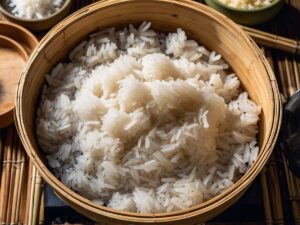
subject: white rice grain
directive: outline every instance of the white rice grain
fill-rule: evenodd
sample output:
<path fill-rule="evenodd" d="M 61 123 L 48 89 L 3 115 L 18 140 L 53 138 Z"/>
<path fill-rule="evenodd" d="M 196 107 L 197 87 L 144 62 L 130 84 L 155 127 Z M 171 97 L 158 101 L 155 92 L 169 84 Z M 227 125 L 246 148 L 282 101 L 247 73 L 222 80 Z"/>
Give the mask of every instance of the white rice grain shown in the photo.
<path fill-rule="evenodd" d="M 137 29 L 132 25 L 121 30 L 110 28 L 91 34 L 88 39 L 80 43 L 69 55 L 69 62 L 57 64 L 46 78 L 46 84 L 43 90 L 39 109 L 37 110 L 36 131 L 39 144 L 46 154 L 49 166 L 53 169 L 54 173 L 62 182 L 75 191 L 99 204 L 119 210 L 143 213 L 157 213 L 189 208 L 221 193 L 232 185 L 253 165 L 259 154 L 256 138 L 258 130 L 257 124 L 261 108 L 251 101 L 247 93 L 240 91 L 240 82 L 237 76 L 227 72 L 228 65 L 217 52 L 211 52 L 193 40 L 189 40 L 184 31 L 179 28 L 174 33 L 164 34 L 151 30 L 151 23 L 145 21 Z"/>

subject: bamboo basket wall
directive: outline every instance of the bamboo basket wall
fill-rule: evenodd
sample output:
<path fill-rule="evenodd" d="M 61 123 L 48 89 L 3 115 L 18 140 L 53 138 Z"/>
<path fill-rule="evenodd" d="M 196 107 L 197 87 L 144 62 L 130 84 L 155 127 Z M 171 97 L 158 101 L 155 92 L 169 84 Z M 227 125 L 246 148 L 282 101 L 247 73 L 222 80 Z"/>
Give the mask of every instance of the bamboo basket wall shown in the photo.
<path fill-rule="evenodd" d="M 163 224 L 194 224 L 210 219 L 225 210 L 236 201 L 246 190 L 268 160 L 276 141 L 281 119 L 281 104 L 277 84 L 273 72 L 266 60 L 253 41 L 243 32 L 241 28 L 219 13 L 201 4 L 187 0 L 107 0 L 89 6 L 78 11 L 51 30 L 42 40 L 30 59 L 20 81 L 17 94 L 16 111 L 17 128 L 21 139 L 28 154 L 42 176 L 63 200 L 76 210 L 92 219 L 110 224 L 144 224 L 148 223 Z M 212 50 L 219 52 L 227 61 L 240 78 L 243 86 L 249 93 L 252 99 L 262 107 L 259 138 L 260 152 L 257 160 L 250 170 L 234 185 L 223 193 L 208 201 L 189 209 L 169 213 L 153 214 L 141 214 L 118 211 L 98 205 L 80 196 L 61 183 L 48 169 L 42 153 L 37 144 L 35 136 L 35 113 L 41 90 L 44 84 L 45 76 L 55 64 L 64 59 L 71 50 L 90 33 L 111 26 L 119 27 L 132 23 L 139 23 L 145 20 L 151 21 L 155 29 L 168 32 L 180 27 L 187 31 L 188 35 Z"/>

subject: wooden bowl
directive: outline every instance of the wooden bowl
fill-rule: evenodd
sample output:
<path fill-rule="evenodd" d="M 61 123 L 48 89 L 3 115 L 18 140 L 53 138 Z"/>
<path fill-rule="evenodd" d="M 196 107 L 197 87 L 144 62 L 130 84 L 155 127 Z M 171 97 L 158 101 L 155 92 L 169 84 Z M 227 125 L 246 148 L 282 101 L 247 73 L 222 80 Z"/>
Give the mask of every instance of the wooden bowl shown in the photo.
<path fill-rule="evenodd" d="M 0 35 L 0 128 L 3 128 L 13 123 L 14 121 L 13 111 L 15 106 L 16 91 L 19 78 L 28 58 L 28 54 L 24 48 L 17 42 L 12 39 L 2 35 Z"/>
<path fill-rule="evenodd" d="M 234 21 L 240 24 L 247 25 L 256 25 L 264 23 L 270 20 L 274 17 L 280 12 L 284 5 L 284 0 L 276 0 L 272 3 L 269 5 L 265 7 L 253 9 L 242 9 L 231 7 L 225 4 L 224 4 L 218 0 L 205 0 L 206 4 L 222 13 Z"/>
<path fill-rule="evenodd" d="M 26 29 L 19 25 L 8 22 L 0 21 L 0 35 L 2 35 L 10 38 L 16 41 L 23 46 L 23 47 L 27 52 L 29 56 L 31 53 L 39 43 L 36 37 L 30 32 Z"/>
<path fill-rule="evenodd" d="M 23 17 L 19 17 L 12 14 L 11 12 L 12 8 L 8 5 L 7 0 L 0 0 L 0 12 L 10 21 L 16 23 L 29 29 L 33 31 L 43 31 L 51 28 L 63 19 L 69 14 L 72 4 L 72 0 L 65 0 L 65 1 L 62 7 L 55 13 L 48 17 L 41 19 L 27 19 Z"/>
<path fill-rule="evenodd" d="M 0 40 L 1 44 L 0 51 L 0 128 L 6 127 L 14 122 L 13 109 L 14 111 L 16 93 L 17 85 L 22 71 L 25 67 L 26 62 L 29 57 L 28 57 L 37 45 L 38 41 L 34 35 L 24 28 L 18 25 L 7 22 L 0 21 Z"/>
<path fill-rule="evenodd" d="M 206 6 L 189 0 L 106 0 L 86 7 L 76 12 L 58 25 L 44 37 L 28 62 L 26 70 L 22 76 L 18 88 L 16 110 L 17 128 L 21 139 L 28 154 L 36 167 L 43 177 L 61 198 L 77 211 L 94 220 L 107 224 L 182 224 L 186 225 L 199 223 L 208 220 L 222 212 L 239 199 L 262 169 L 271 154 L 277 138 L 281 119 L 281 104 L 276 80 L 272 70 L 264 56 L 252 40 L 243 32 L 241 28 L 226 17 Z M 49 170 L 43 153 L 37 143 L 35 132 L 35 122 L 37 105 L 40 99 L 42 87 L 45 83 L 45 76 L 58 62 L 66 59 L 69 52 L 92 32 L 108 27 L 115 26 L 120 27 L 133 23 L 140 23 L 145 20 L 151 21 L 154 29 L 168 32 L 180 27 L 184 29 L 190 37 L 198 41 L 212 50 L 219 52 L 231 66 L 240 79 L 242 84 L 253 100 L 262 107 L 262 111 L 260 123 L 259 142 L 260 150 L 257 160 L 247 173 L 232 186 L 221 194 L 208 201 L 188 209 L 169 213 L 151 214 L 142 214 L 119 211 L 96 204 L 74 192 L 57 179 Z"/>

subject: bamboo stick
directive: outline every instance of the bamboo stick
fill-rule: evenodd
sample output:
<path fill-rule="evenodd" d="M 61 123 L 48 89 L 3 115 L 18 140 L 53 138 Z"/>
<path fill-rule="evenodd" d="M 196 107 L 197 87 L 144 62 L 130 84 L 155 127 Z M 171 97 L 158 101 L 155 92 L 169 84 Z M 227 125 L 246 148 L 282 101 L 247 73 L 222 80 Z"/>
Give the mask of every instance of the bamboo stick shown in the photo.
<path fill-rule="evenodd" d="M 9 127 L 7 133 L 7 137 L 5 145 L 5 150 L 4 150 L 6 155 L 5 159 L 3 163 L 3 169 L 4 173 L 2 177 L 0 199 L 2 200 L 0 203 L 1 204 L 0 211 L 0 224 L 5 223 L 7 222 L 6 218 L 7 214 L 7 209 L 9 198 L 8 189 L 9 191 L 10 185 L 11 163 L 13 151 L 12 145 L 13 141 L 13 131 L 12 127 Z"/>
<path fill-rule="evenodd" d="M 10 219 L 9 220 L 10 224 L 15 224 L 17 223 L 16 219 L 17 203 L 18 192 L 19 188 L 20 176 L 20 170 L 21 152 L 18 147 L 18 143 L 16 143 L 16 153 L 17 155 L 16 160 L 13 165 L 13 166 L 15 169 L 15 175 L 13 178 L 14 182 L 13 187 L 13 191 L 9 194 L 12 194 L 12 203 L 11 208 L 9 208 L 11 211 Z"/>
<path fill-rule="evenodd" d="M 293 65 L 295 74 L 296 84 L 297 89 L 300 89 L 300 80 L 299 67 L 297 62 L 294 56 L 293 61 Z"/>
<path fill-rule="evenodd" d="M 295 93 L 297 89 L 296 88 L 296 82 L 294 76 L 291 74 L 294 74 L 293 67 L 290 61 L 286 55 L 284 58 L 284 64 L 286 68 L 286 76 L 288 84 L 288 88 L 289 96 L 291 96 Z"/>
<path fill-rule="evenodd" d="M 287 52 L 294 54 L 300 54 L 300 42 L 295 40 L 276 35 L 266 32 L 244 26 L 241 26 L 245 32 L 259 44 L 268 47 L 273 48 Z"/>
<path fill-rule="evenodd" d="M 272 196 L 271 200 L 271 204 L 273 215 L 274 222 L 279 225 L 284 224 L 284 218 L 282 204 L 280 189 L 278 174 L 274 154 L 272 154 L 270 158 L 270 162 L 268 167 L 267 170 L 267 179 L 269 190 L 270 196 Z"/>
<path fill-rule="evenodd" d="M 40 208 L 39 223 L 39 225 L 44 225 L 44 215 L 45 217 L 44 213 L 45 215 L 44 209 L 45 211 L 44 206 L 44 192 L 42 191 L 41 201 Z"/>
<path fill-rule="evenodd" d="M 28 217 L 28 221 L 27 224 L 29 225 L 34 224 L 33 222 L 33 218 L 34 202 L 35 192 L 36 174 L 37 173 L 36 169 L 32 164 L 32 171 L 30 181 L 31 179 L 30 186 L 29 193 L 30 193 L 28 201 L 29 201 Z"/>
<path fill-rule="evenodd" d="M 262 188 L 263 198 L 264 209 L 265 217 L 265 224 L 268 225 L 273 225 L 272 211 L 271 210 L 270 199 L 269 195 L 267 182 L 266 175 L 266 168 L 264 167 L 261 172 L 260 176 Z"/>
<path fill-rule="evenodd" d="M 0 188 L 1 186 L 2 169 L 3 165 L 4 149 L 3 142 L 4 140 L 3 135 L 4 134 L 0 133 Z"/>
<path fill-rule="evenodd" d="M 27 187 L 26 194 L 27 192 L 26 198 L 26 202 L 25 200 L 26 205 L 26 209 L 24 210 L 24 214 L 23 223 L 26 224 L 30 225 L 29 220 L 30 215 L 31 197 L 32 178 L 33 168 L 34 168 L 33 165 L 29 159 L 28 161 L 28 172 L 27 183 Z"/>
<path fill-rule="evenodd" d="M 24 152 L 24 157 L 25 161 L 24 163 L 23 182 L 22 189 L 21 202 L 22 210 L 20 210 L 19 219 L 21 224 L 27 224 L 28 209 L 29 201 L 27 201 L 29 194 L 29 180 L 30 168 L 30 160 L 28 160 L 28 159 L 25 153 Z M 23 150 L 23 147 L 22 148 Z"/>
<path fill-rule="evenodd" d="M 287 89 L 288 90 L 286 83 L 285 73 L 286 74 L 285 68 L 282 64 L 281 61 L 283 60 L 277 57 L 276 58 L 276 59 L 278 67 L 279 73 L 279 77 L 281 85 L 282 91 L 283 94 L 286 99 L 289 97 L 288 93 Z"/>
<path fill-rule="evenodd" d="M 20 148 L 19 149 L 21 153 L 20 168 L 20 183 L 18 189 L 17 199 L 16 212 L 16 222 L 17 220 L 19 224 L 21 220 L 20 211 L 22 196 L 23 191 L 24 187 L 24 182 L 25 174 L 24 176 L 25 159 L 25 153 L 21 146 L 21 142 L 20 144 Z"/>
<path fill-rule="evenodd" d="M 293 175 L 291 171 L 289 170 L 285 156 L 284 156 L 282 152 L 282 157 L 284 166 L 284 170 L 288 188 L 291 205 L 293 215 L 294 219 L 294 223 L 298 225 L 299 223 L 300 225 L 300 213 L 299 200 L 296 195 L 297 189 L 295 189 L 295 184 L 293 180 Z"/>
<path fill-rule="evenodd" d="M 39 221 L 40 207 L 42 192 L 42 179 L 37 170 L 36 172 L 34 187 L 35 185 L 34 190 L 33 197 L 34 195 L 34 201 L 32 212 L 32 224 L 38 224 Z"/>
<path fill-rule="evenodd" d="M 2 199 L 2 201 L 0 201 L 0 223 L 1 225 L 4 221 L 4 217 L 5 201 L 5 187 L 7 186 L 6 177 L 6 168 L 7 164 L 5 162 L 8 158 L 8 151 L 6 151 L 6 147 L 3 148 L 5 148 L 4 152 L 3 163 L 3 169 L 1 178 L 0 195 L 0 199 Z"/>
<path fill-rule="evenodd" d="M 17 149 L 16 142 L 17 138 L 16 137 L 17 135 L 15 131 L 13 133 L 13 142 L 11 146 L 13 150 L 12 159 L 10 163 L 11 168 L 10 172 L 10 176 L 9 178 L 10 180 L 9 185 L 9 189 L 5 190 L 7 191 L 8 198 L 8 202 L 6 210 L 7 210 L 6 217 L 6 221 L 9 222 L 12 213 L 13 197 L 13 192 L 15 184 L 15 179 L 16 169 L 15 164 L 17 157 Z M 13 127 L 12 129 L 14 130 Z"/>
<path fill-rule="evenodd" d="M 20 148 L 20 144 L 21 145 L 19 141 L 17 141 L 17 162 L 15 163 L 16 169 L 15 183 L 13 195 L 13 202 L 12 209 L 11 207 L 12 213 L 10 223 L 11 224 L 17 224 L 19 221 L 19 210 L 21 198 L 20 199 L 22 186 L 23 180 L 23 174 L 24 166 L 24 154 L 22 148 Z"/>
<path fill-rule="evenodd" d="M 271 51 L 266 50 L 265 47 L 261 47 L 261 50 L 265 56 L 268 61 L 268 62 L 270 65 L 273 71 L 274 71 L 274 64 L 272 56 L 270 52 Z"/>

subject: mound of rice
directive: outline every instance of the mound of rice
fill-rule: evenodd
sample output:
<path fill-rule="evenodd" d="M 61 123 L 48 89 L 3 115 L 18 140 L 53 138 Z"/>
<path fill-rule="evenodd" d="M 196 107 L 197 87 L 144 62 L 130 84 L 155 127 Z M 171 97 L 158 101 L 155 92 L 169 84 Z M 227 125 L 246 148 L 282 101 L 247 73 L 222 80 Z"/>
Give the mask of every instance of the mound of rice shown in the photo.
<path fill-rule="evenodd" d="M 179 28 L 175 33 L 163 34 L 150 29 L 151 23 L 145 22 L 137 28 L 131 25 L 121 30 L 110 28 L 91 35 L 88 40 L 81 43 L 69 54 L 69 63 L 59 63 L 46 77 L 47 83 L 44 87 L 36 122 L 38 142 L 47 155 L 49 165 L 60 180 L 79 194 L 96 202 L 115 209 L 143 213 L 158 213 L 184 209 L 203 202 L 217 195 L 227 189 L 249 169 L 256 159 L 259 151 L 256 140 L 258 129 L 257 124 L 261 108 L 249 99 L 247 93 L 241 91 L 238 77 L 230 71 L 225 61 L 214 51 L 210 52 L 195 41 L 187 39 L 185 32 Z"/>
<path fill-rule="evenodd" d="M 42 19 L 50 16 L 59 10 L 62 6 L 65 1 L 66 0 L 6 0 L 8 1 L 8 5 L 12 8 L 12 13 L 16 16 L 23 17 L 27 19 Z"/>
<path fill-rule="evenodd" d="M 276 1 L 274 0 L 217 0 L 220 1 L 222 3 L 227 5 L 231 7 L 245 9 L 254 9 L 266 7 L 270 5 Z"/>

